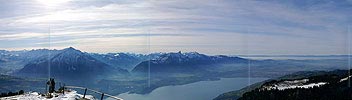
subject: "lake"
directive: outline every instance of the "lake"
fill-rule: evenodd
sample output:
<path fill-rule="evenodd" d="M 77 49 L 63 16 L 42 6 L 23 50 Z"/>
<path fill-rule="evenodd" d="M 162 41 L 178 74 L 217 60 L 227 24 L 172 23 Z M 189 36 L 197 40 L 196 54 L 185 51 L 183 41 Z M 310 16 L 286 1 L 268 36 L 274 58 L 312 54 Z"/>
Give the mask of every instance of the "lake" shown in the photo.
<path fill-rule="evenodd" d="M 268 78 L 251 78 L 250 82 L 250 84 L 248 78 L 222 78 L 222 79 L 215 81 L 202 81 L 188 84 L 184 85 L 168 86 L 161 87 L 154 90 L 151 93 L 142 95 L 140 94 L 132 94 L 124 93 L 117 96 L 120 97 L 124 99 L 125 100 L 211 100 L 221 94 L 227 92 L 235 90 L 238 90 L 244 87 L 254 83 L 266 80 Z"/>

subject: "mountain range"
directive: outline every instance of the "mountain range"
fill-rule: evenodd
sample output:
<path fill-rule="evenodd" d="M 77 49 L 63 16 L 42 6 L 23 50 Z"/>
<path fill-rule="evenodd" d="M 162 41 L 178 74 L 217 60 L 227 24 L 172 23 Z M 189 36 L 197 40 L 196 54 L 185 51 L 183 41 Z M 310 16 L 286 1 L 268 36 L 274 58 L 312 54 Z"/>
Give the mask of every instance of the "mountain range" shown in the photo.
<path fill-rule="evenodd" d="M 2 74 L 10 74 L 22 76 L 38 76 L 47 77 L 49 74 L 49 69 L 51 77 L 67 77 L 71 78 L 83 76 L 88 77 L 92 76 L 107 75 L 111 74 L 116 75 L 128 75 L 131 73 L 146 73 L 148 68 L 149 62 L 151 67 L 152 73 L 182 73 L 199 71 L 202 72 L 209 70 L 210 67 L 216 67 L 213 65 L 225 64 L 242 63 L 246 63 L 247 59 L 236 57 L 231 57 L 222 55 L 216 56 L 210 56 L 194 52 L 183 53 L 179 52 L 171 53 L 154 53 L 146 55 L 144 54 L 122 53 L 109 53 L 105 54 L 91 53 L 83 52 L 72 47 L 70 47 L 65 49 L 59 50 L 40 49 L 34 50 L 12 51 L 6 51 L 4 50 L 0 51 L 0 70 L 4 70 Z"/>
<path fill-rule="evenodd" d="M 181 52 L 159 53 L 145 54 L 123 53 L 110 53 L 104 54 L 83 52 L 71 47 L 66 49 L 58 50 L 41 49 L 33 50 L 11 51 L 0 50 L 0 73 L 5 75 L 38 76 L 48 76 L 49 72 L 49 64 L 50 66 L 50 74 L 56 77 L 80 76 L 98 76 L 107 77 L 106 75 L 122 76 L 137 75 L 142 74 L 142 76 L 149 72 L 150 72 L 154 75 L 158 74 L 163 75 L 181 74 L 196 75 L 206 77 L 203 75 L 210 76 L 243 77 L 247 76 L 249 71 L 248 66 L 251 66 L 251 73 L 252 77 L 272 77 L 279 76 L 294 72 L 308 70 L 314 70 L 339 69 L 346 65 L 346 59 L 339 59 L 333 60 L 329 59 L 321 60 L 256 60 L 248 59 L 232 56 L 219 55 L 211 56 L 194 52 L 187 52 L 185 53 Z"/>
<path fill-rule="evenodd" d="M 168 73 L 166 74 L 174 73 L 178 73 L 183 72 L 181 73 L 194 72 L 198 72 L 207 71 L 208 68 L 209 70 L 209 67 L 216 67 L 216 65 L 221 64 L 245 63 L 249 60 L 237 57 L 232 57 L 220 55 L 218 56 L 209 56 L 195 52 L 184 53 L 178 52 L 176 53 L 169 53 L 163 54 L 156 58 L 150 60 L 144 61 L 137 65 L 132 71 L 134 73 L 145 73 L 150 71 L 152 73 Z"/>

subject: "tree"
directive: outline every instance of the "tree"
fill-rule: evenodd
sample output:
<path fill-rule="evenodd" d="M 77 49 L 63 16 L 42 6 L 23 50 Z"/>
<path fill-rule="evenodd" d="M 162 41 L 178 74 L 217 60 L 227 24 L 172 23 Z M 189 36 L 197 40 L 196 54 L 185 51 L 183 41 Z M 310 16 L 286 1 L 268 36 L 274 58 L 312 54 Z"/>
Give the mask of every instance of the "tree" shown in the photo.
<path fill-rule="evenodd" d="M 14 93 L 10 92 L 8 92 L 7 96 L 14 96 Z"/>
<path fill-rule="evenodd" d="M 19 95 L 24 94 L 24 91 L 22 90 L 21 89 L 18 93 Z"/>

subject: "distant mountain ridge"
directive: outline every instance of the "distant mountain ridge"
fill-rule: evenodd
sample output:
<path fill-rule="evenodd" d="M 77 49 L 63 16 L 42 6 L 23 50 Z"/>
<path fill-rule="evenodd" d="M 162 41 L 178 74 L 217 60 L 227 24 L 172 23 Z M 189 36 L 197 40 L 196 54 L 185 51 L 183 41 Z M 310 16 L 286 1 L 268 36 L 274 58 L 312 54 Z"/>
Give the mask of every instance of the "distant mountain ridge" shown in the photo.
<path fill-rule="evenodd" d="M 132 70 L 136 65 L 145 60 L 147 60 L 147 55 L 137 54 L 118 53 L 111 53 L 103 54 L 91 53 L 90 55 L 98 60 L 99 60 L 113 67 L 119 67 L 128 70 Z"/>
<path fill-rule="evenodd" d="M 203 71 L 207 68 L 204 66 L 207 66 L 216 64 L 233 63 L 245 63 L 249 60 L 237 57 L 232 57 L 220 55 L 221 56 L 209 56 L 195 52 L 181 53 L 183 52 L 179 52 L 175 53 L 165 53 L 154 59 L 142 62 L 135 67 L 132 71 L 134 73 L 145 73 L 149 71 L 149 67 L 150 65 L 150 70 L 151 72 L 160 73 L 165 73 L 182 72 L 186 72 Z"/>

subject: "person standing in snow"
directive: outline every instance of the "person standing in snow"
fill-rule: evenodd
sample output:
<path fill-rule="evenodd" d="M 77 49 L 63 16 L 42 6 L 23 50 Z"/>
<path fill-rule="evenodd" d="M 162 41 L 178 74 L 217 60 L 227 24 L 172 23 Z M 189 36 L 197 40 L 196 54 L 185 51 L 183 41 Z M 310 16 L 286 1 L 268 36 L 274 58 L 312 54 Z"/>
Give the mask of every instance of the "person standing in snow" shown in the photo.
<path fill-rule="evenodd" d="M 52 92 L 56 91 L 55 90 L 55 82 L 53 78 L 52 78 L 51 82 L 52 88 Z"/>
<path fill-rule="evenodd" d="M 49 93 L 53 93 L 55 90 L 55 82 L 53 78 L 50 78 L 48 82 L 47 81 L 47 85 L 49 85 Z"/>

